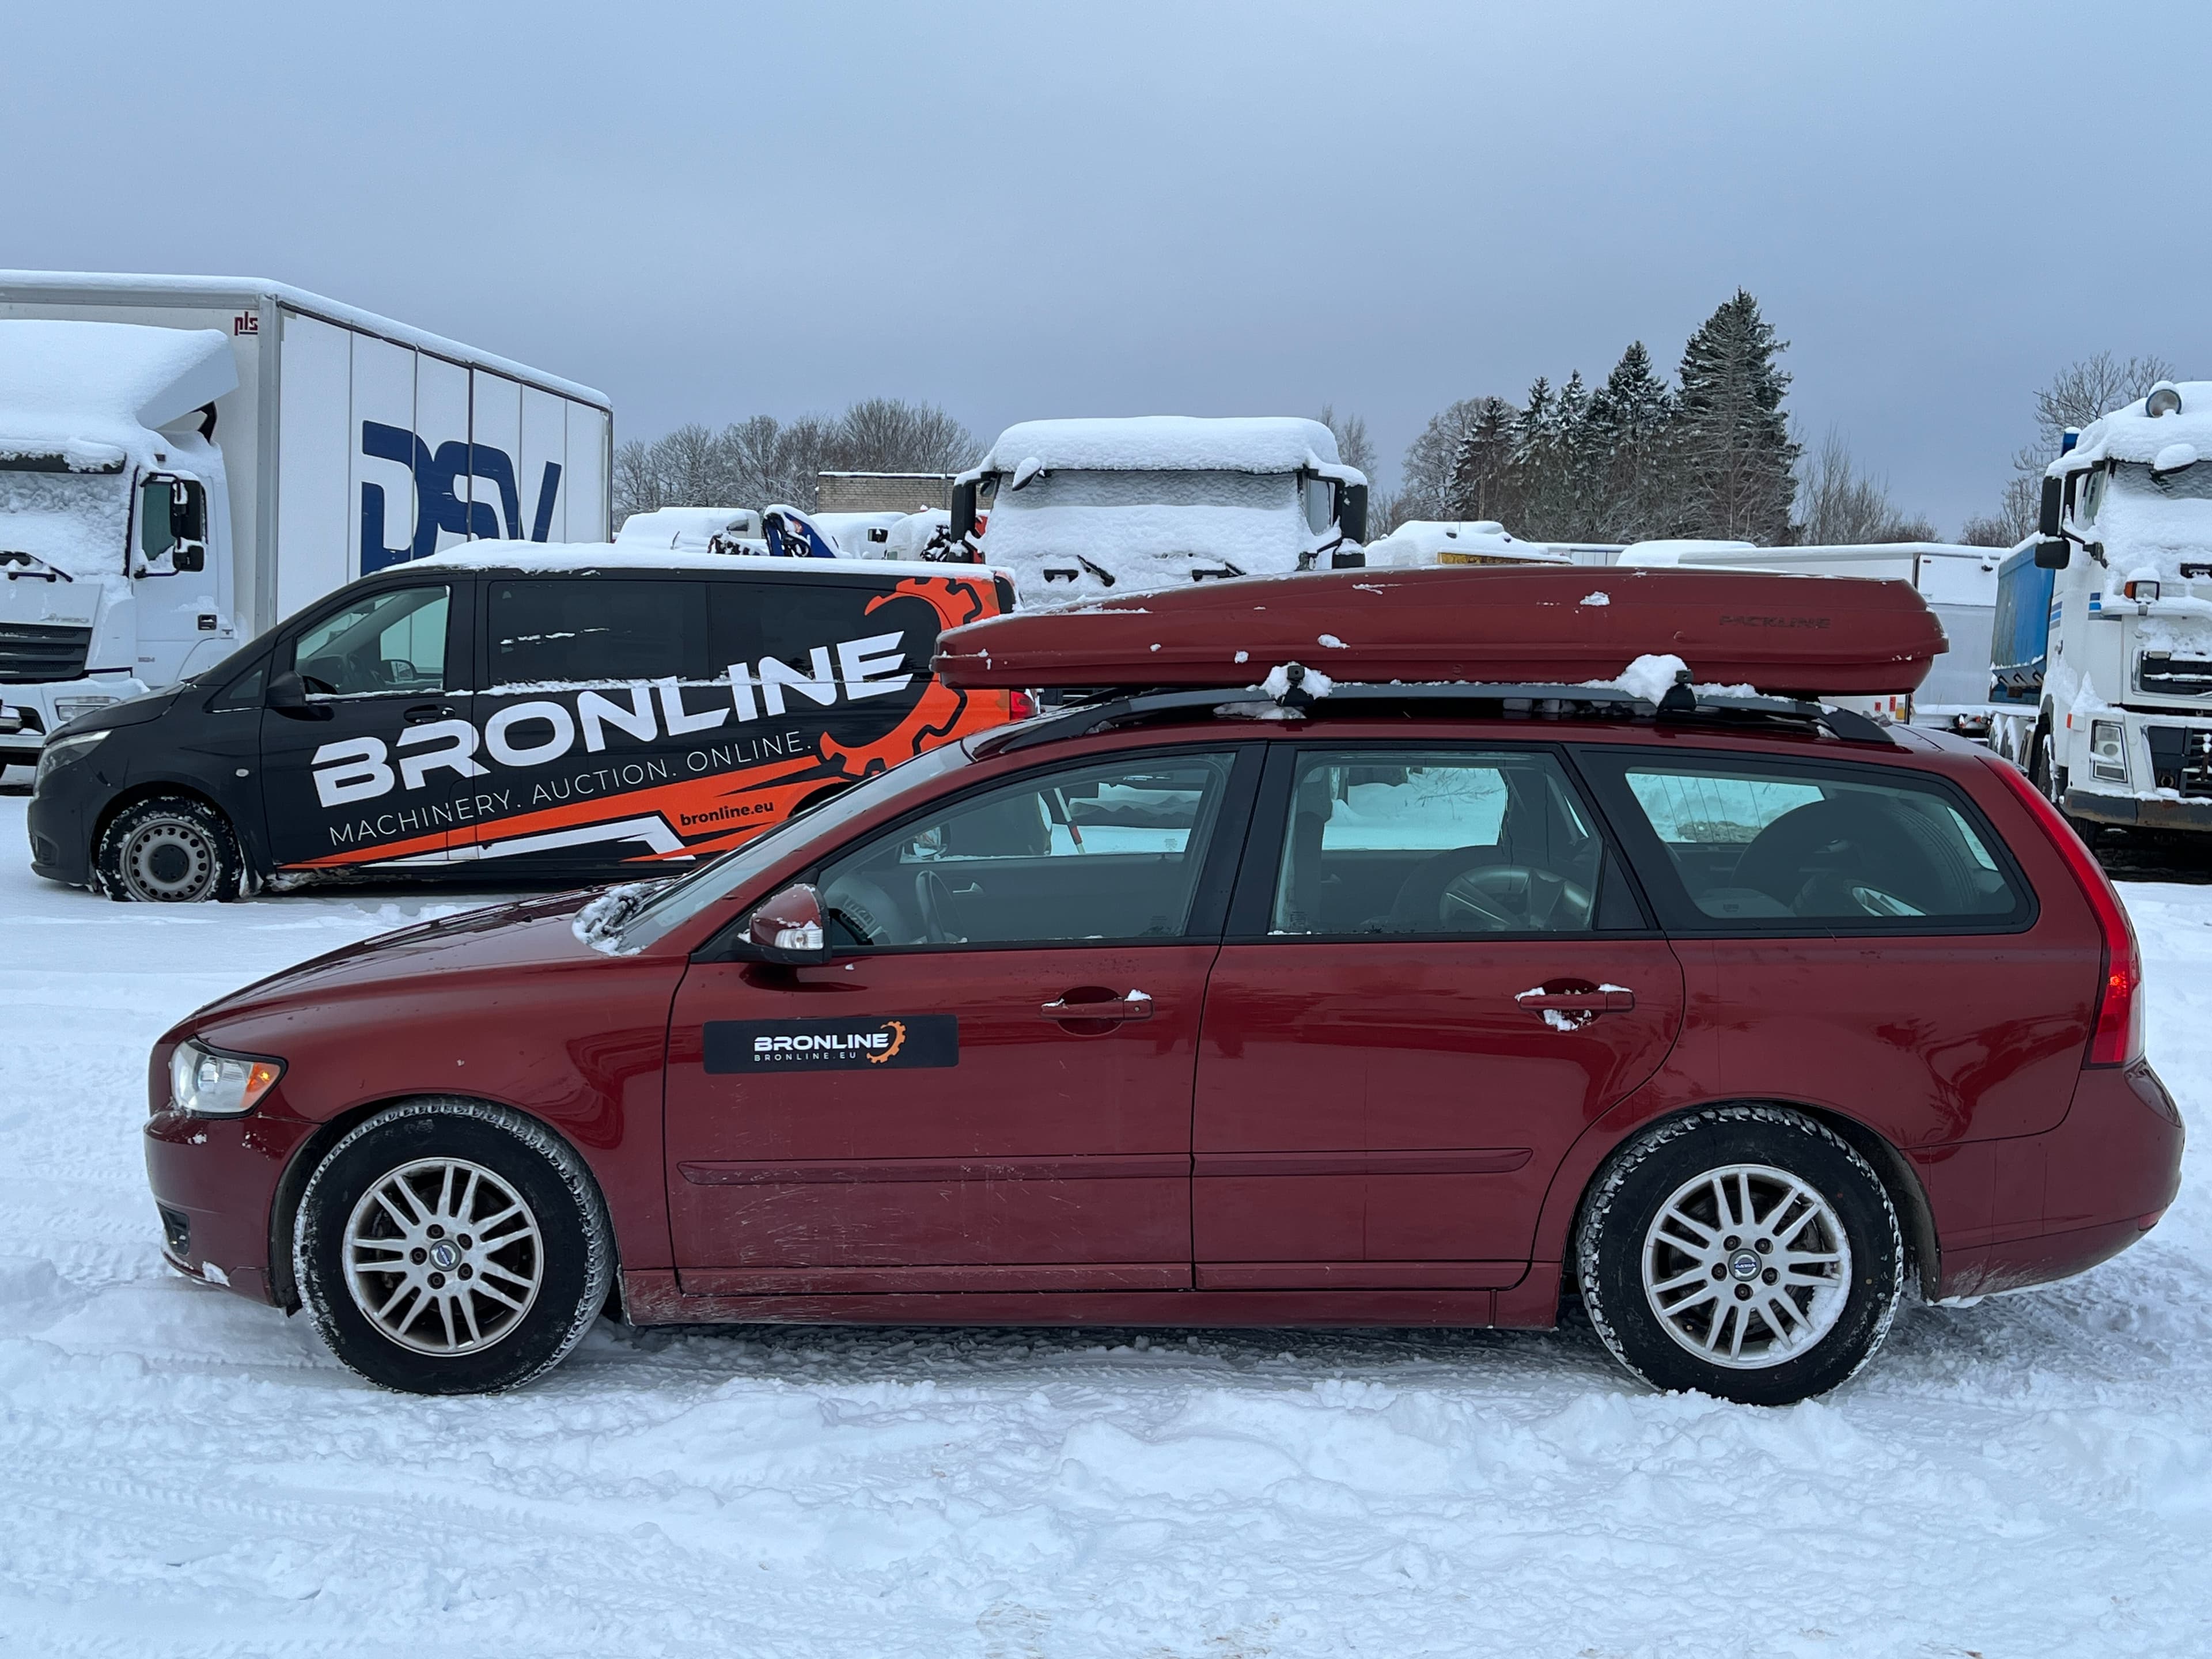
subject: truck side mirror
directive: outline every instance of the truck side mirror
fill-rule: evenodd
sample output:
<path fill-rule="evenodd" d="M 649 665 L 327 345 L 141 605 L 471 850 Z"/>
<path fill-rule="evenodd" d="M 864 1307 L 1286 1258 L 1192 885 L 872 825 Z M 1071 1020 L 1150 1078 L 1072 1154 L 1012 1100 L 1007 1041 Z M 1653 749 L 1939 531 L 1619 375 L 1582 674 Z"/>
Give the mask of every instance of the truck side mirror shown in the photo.
<path fill-rule="evenodd" d="M 2062 536 L 2045 536 L 2037 541 L 2033 562 L 2039 568 L 2057 570 L 2067 568 L 2070 562 L 2070 545 Z"/>
<path fill-rule="evenodd" d="M 1340 486 L 1338 519 L 1340 532 L 1346 540 L 1363 544 L 1366 538 L 1369 489 L 1365 483 L 1347 483 Z"/>
<path fill-rule="evenodd" d="M 328 720 L 334 717 L 335 711 L 329 704 L 314 702 L 309 698 L 303 679 L 295 671 L 274 676 L 269 682 L 264 703 L 269 709 L 291 718 L 307 720 Z"/>
<path fill-rule="evenodd" d="M 205 538 L 205 488 L 196 481 L 182 480 L 172 489 L 170 515 L 172 537 L 177 542 L 204 543 Z"/>
<path fill-rule="evenodd" d="M 956 483 L 951 493 L 950 507 L 951 518 L 950 530 L 953 540 L 964 540 L 972 537 L 975 526 L 977 500 L 977 481 L 970 479 Z"/>
<path fill-rule="evenodd" d="M 808 883 L 793 883 L 773 895 L 755 908 L 746 924 L 746 939 L 762 959 L 776 963 L 803 965 L 827 963 L 830 958 L 818 890 Z"/>
<path fill-rule="evenodd" d="M 2046 476 L 2042 482 L 2039 506 L 2039 534 L 2047 538 L 2059 536 L 2063 483 L 2059 478 Z M 2042 556 L 2039 553 L 2039 564 L 2043 563 Z M 2063 568 L 2063 565 L 2048 568 Z"/>

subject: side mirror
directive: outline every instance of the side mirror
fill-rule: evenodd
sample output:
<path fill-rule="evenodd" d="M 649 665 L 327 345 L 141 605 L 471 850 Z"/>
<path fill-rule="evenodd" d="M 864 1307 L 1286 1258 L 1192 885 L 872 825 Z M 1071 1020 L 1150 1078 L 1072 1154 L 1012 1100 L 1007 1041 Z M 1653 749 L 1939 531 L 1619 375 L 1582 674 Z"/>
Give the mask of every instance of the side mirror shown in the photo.
<path fill-rule="evenodd" d="M 1340 489 L 1338 517 L 1340 532 L 1346 540 L 1363 544 L 1366 539 L 1369 488 L 1363 484 L 1344 484 Z"/>
<path fill-rule="evenodd" d="M 2039 504 L 2039 534 L 2045 539 L 2059 536 L 2063 483 L 2059 478 L 2046 476 L 2042 482 Z M 2039 553 L 2039 564 L 2043 562 Z"/>
<path fill-rule="evenodd" d="M 950 506 L 951 519 L 950 530 L 953 540 L 964 540 L 972 537 L 975 527 L 977 501 L 977 481 L 970 479 L 957 483 L 952 489 Z"/>
<path fill-rule="evenodd" d="M 2063 537 L 2045 536 L 2038 540 L 2033 561 L 2038 568 L 2057 570 L 2067 568 L 2070 562 L 2070 545 Z"/>
<path fill-rule="evenodd" d="M 193 480 L 180 480 L 178 487 L 173 487 L 170 512 L 172 538 L 178 542 L 204 543 L 205 539 L 205 487 Z"/>
<path fill-rule="evenodd" d="M 205 570 L 206 551 L 204 542 L 179 543 L 172 556 L 172 567 L 179 573 L 198 573 Z"/>
<path fill-rule="evenodd" d="M 831 957 L 824 933 L 821 902 L 817 890 L 807 883 L 794 883 L 770 896 L 754 909 L 747 923 L 747 940 L 765 961 L 792 965 L 826 963 Z"/>
<path fill-rule="evenodd" d="M 265 707 L 291 718 L 309 720 L 328 720 L 334 717 L 335 711 L 329 704 L 311 702 L 301 676 L 295 671 L 275 676 L 269 683 L 265 698 Z"/>

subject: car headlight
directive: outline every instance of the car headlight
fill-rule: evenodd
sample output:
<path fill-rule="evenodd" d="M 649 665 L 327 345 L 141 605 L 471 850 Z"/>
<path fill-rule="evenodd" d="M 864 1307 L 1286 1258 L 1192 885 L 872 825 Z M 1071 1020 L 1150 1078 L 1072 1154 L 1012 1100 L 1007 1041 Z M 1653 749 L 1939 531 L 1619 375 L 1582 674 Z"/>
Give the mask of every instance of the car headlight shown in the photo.
<path fill-rule="evenodd" d="M 220 1054 L 189 1039 L 176 1049 L 170 1062 L 171 1102 L 173 1109 L 193 1115 L 237 1115 L 250 1110 L 283 1076 L 284 1062 L 274 1058 Z"/>
<path fill-rule="evenodd" d="M 2124 725 L 2120 723 L 2098 720 L 2091 724 L 2090 746 L 2094 774 L 2100 780 L 2125 782 L 2128 775 Z"/>
<path fill-rule="evenodd" d="M 62 697 L 55 699 L 54 707 L 58 724 L 64 724 L 86 714 L 113 706 L 124 699 L 101 695 L 73 697 Z"/>
<path fill-rule="evenodd" d="M 83 758 L 111 733 L 107 728 L 87 732 L 50 738 L 41 749 L 34 778 L 33 787 L 43 782 L 55 771 Z"/>

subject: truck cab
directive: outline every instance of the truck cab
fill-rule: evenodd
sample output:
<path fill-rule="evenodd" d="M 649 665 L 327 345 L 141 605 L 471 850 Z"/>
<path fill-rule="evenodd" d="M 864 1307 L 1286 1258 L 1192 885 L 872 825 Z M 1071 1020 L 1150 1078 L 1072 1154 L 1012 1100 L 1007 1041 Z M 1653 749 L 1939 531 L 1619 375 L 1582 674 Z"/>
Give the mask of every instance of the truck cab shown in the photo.
<path fill-rule="evenodd" d="M 1993 699 L 2010 705 L 2000 749 L 2027 769 L 2054 801 L 2079 823 L 2183 830 L 2212 830 L 2212 382 L 2162 383 L 2143 399 L 2095 421 L 2046 472 L 2040 534 L 2006 561 L 2005 645 L 1994 668 Z"/>
<path fill-rule="evenodd" d="M 1039 605 L 1235 577 L 1356 566 L 1363 562 L 1368 484 L 1364 474 L 1342 464 L 1333 433 L 1322 422 L 1306 419 L 1150 417 L 1026 421 L 1005 430 L 977 467 L 955 479 L 951 531 L 973 557 L 1013 571 L 1023 605 Z"/>

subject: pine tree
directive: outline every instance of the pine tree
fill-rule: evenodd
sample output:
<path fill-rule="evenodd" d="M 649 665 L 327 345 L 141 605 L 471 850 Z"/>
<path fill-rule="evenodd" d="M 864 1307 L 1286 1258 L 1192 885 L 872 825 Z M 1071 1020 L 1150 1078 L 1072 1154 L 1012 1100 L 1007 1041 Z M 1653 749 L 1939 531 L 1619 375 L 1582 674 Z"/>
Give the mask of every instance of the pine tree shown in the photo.
<path fill-rule="evenodd" d="M 1675 400 L 1668 386 L 1654 374 L 1649 352 L 1640 340 L 1631 343 L 1601 386 L 1590 397 L 1588 441 L 1592 499 L 1589 540 L 1632 541 L 1662 533 L 1674 518 L 1668 440 L 1675 413 Z"/>
<path fill-rule="evenodd" d="M 1520 412 L 1505 400 L 1491 395 L 1454 405 L 1464 419 L 1452 462 L 1444 517 L 1462 521 L 1495 520 L 1510 525 L 1519 518 L 1520 503 L 1514 457 L 1514 435 Z"/>
<path fill-rule="evenodd" d="M 1681 359 L 1676 450 L 1684 495 L 1677 533 L 1779 545 L 1789 538 L 1799 446 L 1791 441 L 1782 404 L 1790 377 L 1774 361 L 1787 347 L 1761 315 L 1754 297 L 1741 289 L 1720 306 L 1689 339 Z"/>

